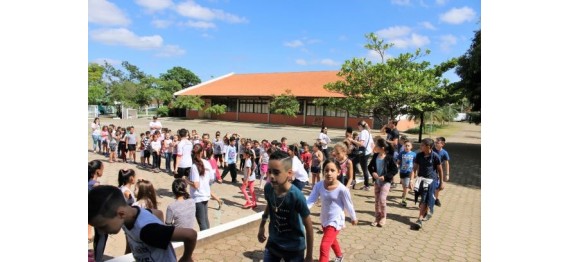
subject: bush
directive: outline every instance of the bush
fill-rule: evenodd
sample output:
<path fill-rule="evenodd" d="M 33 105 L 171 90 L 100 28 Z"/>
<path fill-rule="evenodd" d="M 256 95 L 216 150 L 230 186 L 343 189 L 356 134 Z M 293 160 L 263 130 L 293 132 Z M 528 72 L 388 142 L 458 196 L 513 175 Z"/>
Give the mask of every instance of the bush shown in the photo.
<path fill-rule="evenodd" d="M 423 133 L 424 134 L 432 133 L 437 130 L 442 128 L 444 126 L 435 124 L 434 125 L 430 124 L 424 124 Z M 419 126 L 411 129 L 409 129 L 404 133 L 413 134 L 419 134 Z"/>
<path fill-rule="evenodd" d="M 163 117 L 164 117 L 168 116 L 169 112 L 169 108 L 166 106 L 160 106 L 157 111 L 158 116 Z"/>
<path fill-rule="evenodd" d="M 479 125 L 481 121 L 481 115 L 480 111 L 476 112 L 471 112 L 467 113 L 468 122 L 471 123 L 476 123 L 474 124 Z"/>

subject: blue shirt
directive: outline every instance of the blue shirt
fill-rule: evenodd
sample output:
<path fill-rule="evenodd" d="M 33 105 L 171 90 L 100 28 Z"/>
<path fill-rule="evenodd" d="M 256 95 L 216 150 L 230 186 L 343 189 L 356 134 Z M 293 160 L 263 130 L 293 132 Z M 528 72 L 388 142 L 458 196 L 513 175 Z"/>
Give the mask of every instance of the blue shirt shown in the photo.
<path fill-rule="evenodd" d="M 237 153 L 236 155 L 236 150 L 235 146 L 233 146 L 229 145 L 226 150 L 226 153 L 225 160 L 227 164 L 234 164 L 236 163 L 236 159 Z"/>
<path fill-rule="evenodd" d="M 307 206 L 305 197 L 297 187 L 291 186 L 286 195 L 282 197 L 277 197 L 271 184 L 267 183 L 264 188 L 265 197 L 269 206 L 270 223 L 269 224 L 269 236 L 267 244 L 286 251 L 301 251 L 306 249 L 306 244 L 305 229 L 301 219 L 309 216 L 310 212 Z"/>
<path fill-rule="evenodd" d="M 439 165 L 441 165 L 441 161 L 437 153 L 432 150 L 431 154 L 426 157 L 423 152 L 418 153 L 415 158 L 414 163 L 419 165 L 417 176 L 419 176 L 434 179 L 438 179 L 439 177 L 436 168 Z"/>
<path fill-rule="evenodd" d="M 408 152 L 403 151 L 398 155 L 398 159 L 400 162 L 400 173 L 403 174 L 410 174 L 413 170 L 414 159 L 416 158 L 416 153 L 412 151 Z"/>
<path fill-rule="evenodd" d="M 441 162 L 445 161 L 449 161 L 450 159 L 448 152 L 444 149 L 443 148 L 439 151 L 435 148 L 433 148 L 433 151 L 437 153 L 440 158 Z"/>

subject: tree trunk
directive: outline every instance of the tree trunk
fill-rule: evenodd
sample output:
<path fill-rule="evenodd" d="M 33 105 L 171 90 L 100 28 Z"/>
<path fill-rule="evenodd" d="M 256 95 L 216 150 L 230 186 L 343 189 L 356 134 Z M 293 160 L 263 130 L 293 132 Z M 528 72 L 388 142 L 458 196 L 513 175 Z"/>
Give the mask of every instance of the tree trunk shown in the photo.
<path fill-rule="evenodd" d="M 420 119 L 419 137 L 419 141 L 417 142 L 421 143 L 422 139 L 423 130 L 424 122 L 424 112 L 421 112 Z"/>

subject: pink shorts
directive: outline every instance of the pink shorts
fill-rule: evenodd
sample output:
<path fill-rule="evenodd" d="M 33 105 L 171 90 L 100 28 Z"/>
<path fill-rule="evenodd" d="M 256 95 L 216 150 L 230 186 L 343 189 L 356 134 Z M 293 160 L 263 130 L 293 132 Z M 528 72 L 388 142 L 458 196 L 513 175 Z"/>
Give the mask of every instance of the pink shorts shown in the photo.
<path fill-rule="evenodd" d="M 268 164 L 261 164 L 260 169 L 262 174 L 267 174 L 268 168 Z"/>

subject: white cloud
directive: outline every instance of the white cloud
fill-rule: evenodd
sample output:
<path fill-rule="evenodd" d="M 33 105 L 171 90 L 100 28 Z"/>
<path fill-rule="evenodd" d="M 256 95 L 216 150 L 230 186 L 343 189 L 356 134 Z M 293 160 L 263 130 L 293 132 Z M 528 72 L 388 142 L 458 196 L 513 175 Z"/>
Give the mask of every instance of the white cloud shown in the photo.
<path fill-rule="evenodd" d="M 120 65 L 121 63 L 121 61 L 113 59 L 107 58 L 97 58 L 90 62 L 96 63 L 103 66 L 105 61 L 109 64 L 112 65 Z"/>
<path fill-rule="evenodd" d="M 173 22 L 172 21 L 157 19 L 155 19 L 151 21 L 151 24 L 156 28 L 166 28 L 170 26 Z"/>
<path fill-rule="evenodd" d="M 368 51 L 365 57 L 366 59 L 376 63 L 378 63 L 382 62 L 382 58 L 379 53 L 373 50 L 368 50 Z M 384 62 L 393 57 L 391 56 L 393 55 L 387 54 L 389 53 L 384 53 Z"/>
<path fill-rule="evenodd" d="M 441 38 L 440 39 L 440 46 L 442 50 L 447 52 L 451 50 L 451 47 L 457 43 L 457 38 L 454 36 L 450 34 L 439 37 Z"/>
<path fill-rule="evenodd" d="M 284 44 L 285 46 L 294 48 L 299 47 L 304 45 L 304 43 L 300 40 L 292 40 L 294 41 L 286 42 Z"/>
<path fill-rule="evenodd" d="M 111 25 L 124 26 L 129 25 L 130 21 L 124 13 L 114 4 L 105 0 L 88 0 L 88 21 L 92 23 L 100 24 L 105 25 Z"/>
<path fill-rule="evenodd" d="M 148 49 L 152 49 L 161 48 L 163 40 L 160 35 L 144 36 L 138 36 L 132 32 L 127 29 L 123 28 L 119 28 L 117 29 L 106 29 L 96 30 L 91 32 L 91 37 L 95 40 L 102 43 L 109 45 L 121 45 L 126 46 L 132 48 L 144 50 Z"/>
<path fill-rule="evenodd" d="M 467 21 L 472 21 L 475 17 L 476 14 L 474 10 L 470 8 L 465 6 L 466 7 L 458 8 L 453 8 L 449 11 L 441 15 L 440 16 L 440 20 L 447 23 L 454 24 L 460 24 Z"/>
<path fill-rule="evenodd" d="M 336 66 L 340 65 L 340 63 L 335 61 L 331 59 L 327 59 L 329 58 L 325 59 L 322 59 L 320 62 L 320 64 L 328 66 Z"/>
<path fill-rule="evenodd" d="M 392 5 L 393 4 L 400 5 L 411 5 L 411 1 L 409 0 L 391 0 Z"/>
<path fill-rule="evenodd" d="M 295 62 L 296 64 L 305 66 L 306 65 L 308 64 L 306 60 L 302 59 L 296 59 Z"/>
<path fill-rule="evenodd" d="M 186 52 L 187 51 L 183 49 L 176 45 L 167 45 L 159 51 L 160 52 L 156 54 L 156 56 L 161 57 L 170 57 L 181 56 L 185 54 Z"/>
<path fill-rule="evenodd" d="M 143 7 L 148 10 L 151 11 L 157 11 L 165 9 L 173 5 L 172 1 L 170 0 L 135 0 L 136 4 Z"/>
<path fill-rule="evenodd" d="M 222 10 L 216 9 L 212 9 L 198 5 L 198 4 L 192 1 L 187 1 L 176 6 L 176 10 L 180 15 L 188 17 L 193 19 L 200 20 L 210 21 L 215 20 L 219 20 L 224 21 L 230 23 L 246 23 L 247 19 L 233 14 L 227 13 Z"/>
<path fill-rule="evenodd" d="M 388 28 L 377 31 L 376 33 L 379 37 L 384 38 L 396 38 L 408 35 L 411 31 L 411 28 L 410 28 L 406 26 L 394 26 Z"/>
<path fill-rule="evenodd" d="M 421 24 L 424 28 L 432 30 L 436 30 L 435 26 L 429 22 L 425 21 L 423 22 L 421 22 Z"/>
<path fill-rule="evenodd" d="M 444 5 L 450 0 L 436 0 L 436 3 L 439 5 Z"/>
<path fill-rule="evenodd" d="M 421 47 L 426 45 L 430 43 L 429 37 L 421 35 L 414 33 L 412 33 L 412 35 L 409 42 L 410 42 L 411 45 L 417 47 Z"/>
<path fill-rule="evenodd" d="M 187 26 L 195 28 L 205 29 L 216 28 L 216 26 L 214 23 L 202 21 L 189 21 L 183 24 L 186 26 Z"/>

